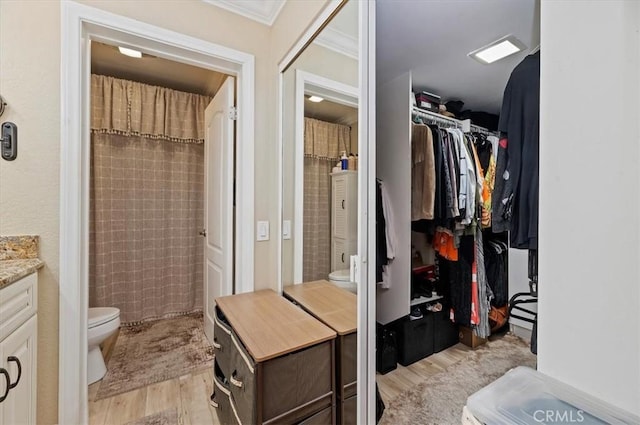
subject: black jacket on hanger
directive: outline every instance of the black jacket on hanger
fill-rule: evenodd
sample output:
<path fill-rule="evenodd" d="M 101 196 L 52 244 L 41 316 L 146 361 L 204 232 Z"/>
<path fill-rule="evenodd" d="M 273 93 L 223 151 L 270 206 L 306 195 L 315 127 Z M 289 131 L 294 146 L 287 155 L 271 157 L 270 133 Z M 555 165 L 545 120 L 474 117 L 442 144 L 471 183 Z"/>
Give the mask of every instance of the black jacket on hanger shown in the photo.
<path fill-rule="evenodd" d="M 511 224 L 511 246 L 515 248 L 528 249 L 537 249 L 538 221 L 539 167 L 539 118 L 540 96 L 540 51 L 528 56 L 513 70 L 505 89 L 499 123 L 499 131 L 507 135 L 508 143 L 507 147 L 509 179 L 513 188 L 513 206 Z"/>

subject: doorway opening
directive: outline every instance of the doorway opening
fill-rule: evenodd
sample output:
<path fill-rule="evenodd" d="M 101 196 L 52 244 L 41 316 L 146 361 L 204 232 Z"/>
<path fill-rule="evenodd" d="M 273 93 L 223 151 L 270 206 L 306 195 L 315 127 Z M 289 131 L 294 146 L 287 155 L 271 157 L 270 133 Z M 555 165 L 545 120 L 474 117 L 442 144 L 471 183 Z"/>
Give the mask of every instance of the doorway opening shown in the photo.
<path fill-rule="evenodd" d="M 235 80 L 237 109 L 225 111 L 228 117 L 232 114 L 236 117 L 237 157 L 243 159 L 234 169 L 233 148 L 225 151 L 230 189 L 218 189 L 217 195 L 226 195 L 233 202 L 233 187 L 235 179 L 236 207 L 224 224 L 231 234 L 224 237 L 235 242 L 226 257 L 228 278 L 224 281 L 226 293 L 253 291 L 253 171 L 253 149 L 254 113 L 251 107 L 254 94 L 254 59 L 251 55 L 89 7 L 69 2 L 63 4 L 62 64 L 61 171 L 60 288 L 60 324 L 59 423 L 84 423 L 88 420 L 87 383 L 89 281 L 90 143 L 90 68 L 91 44 L 96 42 L 127 47 L 161 58 L 230 75 Z M 236 234 L 226 223 L 238 223 Z M 212 304 L 215 296 L 204 299 Z M 235 211 L 243 213 L 233 218 Z M 202 306 L 205 311 L 209 307 L 206 303 Z M 212 115 L 219 118 L 222 112 Z M 214 232 L 218 242 L 220 235 Z M 235 277 L 235 285 L 230 281 Z"/>
<path fill-rule="evenodd" d="M 208 381 L 207 369 L 213 365 L 213 318 L 204 300 L 233 293 L 232 267 L 233 263 L 232 227 L 234 123 L 227 110 L 234 108 L 235 79 L 229 75 L 94 41 L 91 45 L 91 114 L 89 244 L 89 344 L 88 373 L 90 418 L 100 414 L 113 423 L 133 418 L 117 418 L 121 412 L 111 406 L 110 398 L 174 380 L 175 388 L 180 388 L 179 377 L 200 381 Z M 159 412 L 151 407 L 138 414 L 152 415 Z M 223 221 L 232 222 L 223 229 L 215 228 Z M 174 397 L 175 405 L 181 413 L 180 397 Z"/>

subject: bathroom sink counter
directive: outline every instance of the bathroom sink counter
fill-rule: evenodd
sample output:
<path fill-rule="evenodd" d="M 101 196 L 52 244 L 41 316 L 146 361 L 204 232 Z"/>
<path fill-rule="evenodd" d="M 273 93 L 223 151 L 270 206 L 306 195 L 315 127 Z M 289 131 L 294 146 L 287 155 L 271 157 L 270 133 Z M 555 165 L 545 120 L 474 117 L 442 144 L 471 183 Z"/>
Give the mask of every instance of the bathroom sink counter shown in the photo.
<path fill-rule="evenodd" d="M 29 258 L 31 259 L 1 260 L 0 261 L 0 289 L 1 289 L 30 274 L 35 272 L 44 266 L 44 262 L 37 258 Z"/>
<path fill-rule="evenodd" d="M 22 235 L 20 236 L 0 236 L 0 289 L 5 287 L 28 275 L 33 273 L 44 266 L 44 262 L 38 258 L 39 237 L 36 235 Z"/>

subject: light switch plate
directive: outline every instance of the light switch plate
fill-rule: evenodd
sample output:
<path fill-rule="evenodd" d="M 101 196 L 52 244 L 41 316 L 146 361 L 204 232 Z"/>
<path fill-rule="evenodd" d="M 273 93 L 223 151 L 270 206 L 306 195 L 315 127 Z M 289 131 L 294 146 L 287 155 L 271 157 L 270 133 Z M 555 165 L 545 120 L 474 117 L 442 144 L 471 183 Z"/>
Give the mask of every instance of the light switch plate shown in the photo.
<path fill-rule="evenodd" d="M 269 240 L 269 221 L 258 221 L 257 224 L 257 241 L 265 241 Z"/>
<path fill-rule="evenodd" d="M 291 221 L 289 220 L 284 220 L 283 223 L 282 236 L 284 240 L 290 240 L 291 238 Z"/>

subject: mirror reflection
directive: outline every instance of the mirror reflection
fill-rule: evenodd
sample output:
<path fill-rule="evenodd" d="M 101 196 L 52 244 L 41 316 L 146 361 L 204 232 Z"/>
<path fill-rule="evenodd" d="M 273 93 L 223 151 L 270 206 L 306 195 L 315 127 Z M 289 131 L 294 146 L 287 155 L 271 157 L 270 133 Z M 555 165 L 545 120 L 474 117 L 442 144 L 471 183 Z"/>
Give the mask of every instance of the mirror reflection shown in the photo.
<path fill-rule="evenodd" d="M 358 1 L 343 2 L 341 8 L 282 74 L 283 201 L 282 279 L 283 295 L 334 332 L 336 337 L 332 353 L 335 383 L 335 424 L 357 424 L 357 285 L 350 257 L 358 254 L 358 153 L 359 149 L 358 124 Z M 325 353 L 322 361 L 329 362 L 329 353 Z"/>
<path fill-rule="evenodd" d="M 351 255 L 357 255 L 357 235 L 358 73 L 358 13 L 357 2 L 352 1 L 346 3 L 328 24 L 304 50 L 283 74 L 283 229 L 282 286 L 320 280 L 324 280 L 356 294 L 357 288 L 350 264 Z"/>

